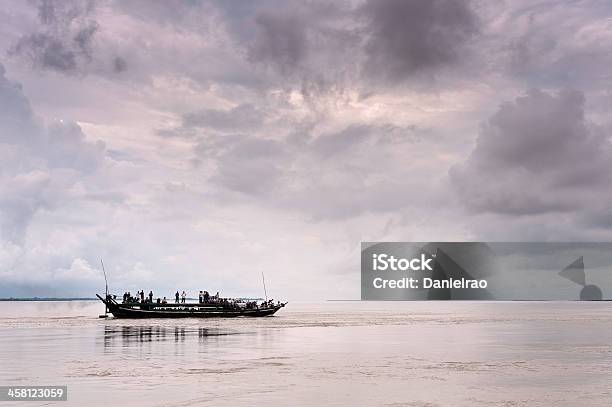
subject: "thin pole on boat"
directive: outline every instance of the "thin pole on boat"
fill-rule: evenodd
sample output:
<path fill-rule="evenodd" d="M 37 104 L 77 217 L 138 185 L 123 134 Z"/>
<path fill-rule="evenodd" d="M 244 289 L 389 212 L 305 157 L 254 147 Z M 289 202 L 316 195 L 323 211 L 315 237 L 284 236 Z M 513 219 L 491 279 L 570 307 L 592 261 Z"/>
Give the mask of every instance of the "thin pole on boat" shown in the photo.
<path fill-rule="evenodd" d="M 262 273 L 262 279 L 264 290 L 266 301 L 267 303 L 268 299 L 267 296 L 267 292 L 265 282 L 265 278 L 263 270 Z"/>
<path fill-rule="evenodd" d="M 107 278 L 104 266 L 102 259 L 100 259 L 104 276 L 105 280 L 105 301 L 108 301 L 108 285 Z M 106 302 L 105 303 L 105 316 L 107 315 L 108 309 Z"/>

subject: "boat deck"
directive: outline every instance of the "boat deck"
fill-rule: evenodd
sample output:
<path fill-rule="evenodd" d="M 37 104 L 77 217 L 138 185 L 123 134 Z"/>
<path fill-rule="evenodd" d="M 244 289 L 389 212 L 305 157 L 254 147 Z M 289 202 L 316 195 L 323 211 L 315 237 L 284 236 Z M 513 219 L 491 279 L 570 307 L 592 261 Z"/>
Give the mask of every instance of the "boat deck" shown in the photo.
<path fill-rule="evenodd" d="M 271 316 L 286 305 L 286 303 L 280 303 L 270 306 L 249 308 L 232 305 L 215 303 L 147 303 L 149 302 L 120 303 L 112 298 L 103 299 L 100 295 L 95 294 L 106 306 L 108 310 L 115 318 L 173 318 L 196 317 L 200 318 L 219 317 L 238 317 L 242 316 L 255 317 Z"/>

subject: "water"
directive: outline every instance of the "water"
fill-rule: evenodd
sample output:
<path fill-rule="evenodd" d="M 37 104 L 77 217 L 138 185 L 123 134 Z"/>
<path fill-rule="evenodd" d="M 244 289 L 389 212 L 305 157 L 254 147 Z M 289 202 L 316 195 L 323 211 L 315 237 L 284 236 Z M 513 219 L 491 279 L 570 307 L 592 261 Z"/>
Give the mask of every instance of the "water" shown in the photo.
<path fill-rule="evenodd" d="M 546 302 L 505 303 L 485 302 L 329 302 L 317 304 L 290 304 L 274 317 L 255 319 L 162 320 L 106 320 L 96 317 L 104 308 L 97 302 L 0 303 L 0 384 L 68 385 L 68 401 L 56 405 L 94 406 L 115 403 L 132 406 L 253 405 L 375 405 L 404 406 L 612 406 L 612 303 Z M 18 406 L 47 404 L 20 402 Z"/>

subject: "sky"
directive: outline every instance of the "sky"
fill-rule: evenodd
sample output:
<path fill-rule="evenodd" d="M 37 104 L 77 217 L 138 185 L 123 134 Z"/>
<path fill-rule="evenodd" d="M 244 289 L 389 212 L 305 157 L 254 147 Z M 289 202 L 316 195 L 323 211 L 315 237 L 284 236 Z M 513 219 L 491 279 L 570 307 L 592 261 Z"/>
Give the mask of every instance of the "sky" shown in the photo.
<path fill-rule="evenodd" d="M 112 292 L 151 290 L 163 294 L 204 289 L 230 296 L 262 296 L 262 271 L 270 297 L 291 300 L 356 299 L 360 294 L 360 242 L 372 241 L 612 241 L 612 124 L 612 5 L 607 1 L 454 1 L 450 0 L 280 1 L 13 1 L 0 1 L 0 296 L 90 296 L 105 289 L 99 260 L 103 258 Z"/>

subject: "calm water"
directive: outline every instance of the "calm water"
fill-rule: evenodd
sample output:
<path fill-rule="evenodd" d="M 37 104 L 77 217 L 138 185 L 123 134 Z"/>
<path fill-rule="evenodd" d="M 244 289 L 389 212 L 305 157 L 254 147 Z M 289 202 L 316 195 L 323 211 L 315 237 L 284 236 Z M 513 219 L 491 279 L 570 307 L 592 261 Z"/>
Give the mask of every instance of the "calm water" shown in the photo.
<path fill-rule="evenodd" d="M 0 303 L 0 385 L 17 384 L 68 385 L 70 400 L 56 405 L 105 405 L 122 402 L 129 406 L 254 405 L 290 405 L 501 406 L 612 406 L 612 303 L 547 302 L 543 303 L 439 302 L 374 303 L 332 302 L 317 304 L 290 304 L 273 318 L 212 320 L 107 320 L 96 318 L 104 308 L 97 302 L 13 303 Z M 20 402 L 20 406 L 45 404 Z"/>

